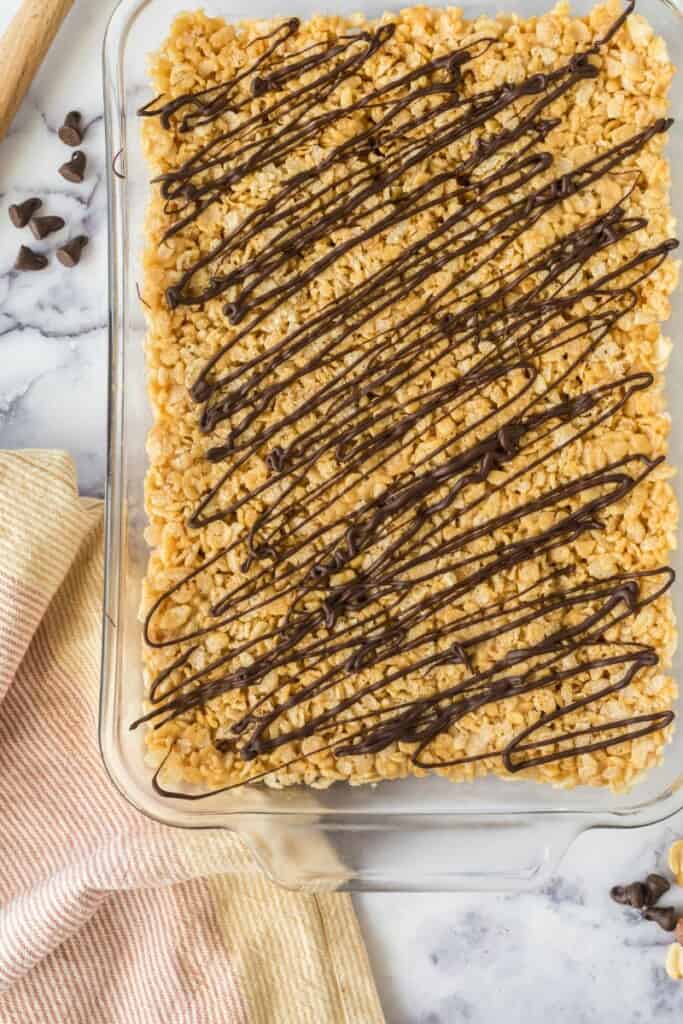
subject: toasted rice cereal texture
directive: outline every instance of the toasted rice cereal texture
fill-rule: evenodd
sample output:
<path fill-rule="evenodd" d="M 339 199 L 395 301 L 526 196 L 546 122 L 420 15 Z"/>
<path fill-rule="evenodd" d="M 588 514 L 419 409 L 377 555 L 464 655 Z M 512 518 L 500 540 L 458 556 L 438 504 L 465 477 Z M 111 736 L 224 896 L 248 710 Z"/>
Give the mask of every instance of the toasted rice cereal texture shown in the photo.
<path fill-rule="evenodd" d="M 199 307 L 168 308 L 164 292 L 185 268 L 311 156 L 303 149 L 245 179 L 177 236 L 162 241 L 169 219 L 158 191 L 153 189 L 146 221 L 144 297 L 147 318 L 146 363 L 154 423 L 147 440 L 149 467 L 146 479 L 147 541 L 152 549 L 142 597 L 143 615 L 160 595 L 228 543 L 245 535 L 258 513 L 244 505 L 232 520 L 191 530 L 186 521 L 200 499 L 226 469 L 203 459 L 212 439 L 199 433 L 197 407 L 187 392 L 204 363 L 235 333 L 216 298 Z M 652 457 L 666 452 L 669 427 L 661 382 L 672 344 L 661 332 L 677 277 L 677 263 L 669 259 L 637 287 L 638 301 L 578 371 L 577 387 L 593 387 L 633 372 L 651 371 L 656 385 L 636 393 L 600 428 L 573 442 L 538 471 L 524 474 L 503 490 L 493 493 L 475 514 L 497 515 L 549 487 L 637 451 Z M 248 763 L 215 745 L 265 690 L 233 690 L 146 733 L 149 764 L 165 762 L 161 781 L 172 788 L 181 781 L 212 788 L 243 782 L 263 772 L 267 784 L 326 786 L 339 779 L 358 784 L 427 773 L 411 763 L 412 744 L 395 743 L 379 753 L 337 757 L 313 737 L 292 741 Z M 544 16 L 524 19 L 509 13 L 468 22 L 458 8 L 410 8 L 379 20 L 398 25 L 393 37 L 359 72 L 380 84 L 477 37 L 496 40 L 476 62 L 477 89 L 553 69 L 607 29 L 622 9 L 611 1 L 579 19 L 563 3 Z M 664 43 L 636 13 L 593 61 L 600 69 L 599 88 L 590 80 L 557 101 L 550 112 L 563 120 L 542 145 L 555 157 L 549 180 L 667 114 L 667 93 L 673 72 Z M 492 276 L 528 259 L 558 233 L 584 223 L 619 201 L 626 181 L 638 181 L 628 200 L 629 215 L 647 217 L 647 227 L 601 253 L 599 272 L 639 248 L 653 245 L 674 234 L 664 134 L 657 134 L 622 166 L 631 175 L 610 175 L 551 210 L 489 269 Z M 551 554 L 554 566 L 575 564 L 577 581 L 666 565 L 676 542 L 677 508 L 670 482 L 672 468 L 662 463 L 625 498 L 605 509 L 603 530 L 594 530 Z M 220 83 L 254 61 L 278 21 L 250 21 L 235 25 L 194 11 L 179 16 L 150 66 L 154 90 L 168 98 Z M 659 655 L 659 665 L 643 669 L 629 686 L 572 714 L 572 729 L 672 707 L 677 689 L 668 672 L 676 640 L 671 601 L 667 594 L 614 627 L 609 638 L 650 643 Z M 333 296 L 364 278 L 429 226 L 431 213 L 420 213 L 373 239 L 360 255 L 354 248 L 283 304 L 245 341 L 225 356 L 228 369 L 317 310 Z M 565 757 L 517 773 L 562 788 L 585 784 L 624 790 L 660 761 L 670 728 L 601 750 Z M 542 689 L 486 706 L 466 716 L 434 741 L 433 755 L 445 760 L 501 747 L 561 700 L 571 700 L 573 683 L 558 694 Z M 156 618 L 157 637 L 199 628 L 207 622 L 206 610 L 240 575 L 244 552 L 234 551 L 171 595 Z M 288 605 L 283 597 L 265 610 L 248 612 L 228 631 L 210 633 L 199 642 L 187 665 L 164 685 L 170 687 L 236 642 L 260 636 L 275 626 Z M 425 423 L 372 481 L 356 484 L 341 500 L 349 509 L 435 446 L 441 427 Z M 144 149 L 155 174 L 176 169 L 193 151 L 186 137 L 150 118 L 143 123 Z M 513 595 L 539 578 L 540 567 L 529 561 L 482 585 L 463 602 L 466 610 L 486 605 L 501 588 Z M 367 23 L 360 14 L 346 18 L 314 16 L 282 49 L 286 54 Z M 363 712 L 433 692 L 434 679 L 417 674 L 360 701 Z M 266 478 L 266 468 L 253 460 L 228 478 L 220 494 L 223 504 Z M 468 781 L 488 773 L 507 775 L 498 756 L 437 770 L 452 781 Z M 179 646 L 144 649 L 146 686 L 178 657 Z M 291 725 L 299 725 L 347 691 L 341 682 L 334 690 L 288 712 Z M 382 313 L 383 322 L 360 330 L 357 345 L 372 345 L 374 330 L 395 324 L 405 312 L 405 303 Z M 510 397 L 506 379 L 479 400 L 482 414 Z M 414 303 L 434 293 L 448 278 L 447 268 L 421 284 Z M 316 160 L 341 139 L 342 122 L 317 141 Z M 305 686 L 308 673 L 285 680 L 278 669 L 266 688 Z M 510 636 L 491 641 L 482 659 L 499 658 L 512 642 Z M 462 678 L 463 665 L 440 667 L 440 686 Z M 537 624 L 532 623 L 513 634 L 514 644 L 534 643 Z M 264 416 L 282 416 L 292 398 L 285 394 Z M 219 119 L 201 129 L 208 142 L 224 125 Z M 329 737 L 337 744 L 351 731 L 342 722 Z M 245 90 L 248 115 L 264 102 Z M 380 678 L 379 668 L 362 672 L 363 685 Z M 540 370 L 551 373 L 557 355 L 550 352 Z M 353 78 L 344 83 L 347 103 L 358 86 Z M 410 172 L 415 184 L 425 169 L 419 166 Z M 347 236 L 337 228 L 335 243 Z M 465 92 L 475 85 L 465 76 Z"/>

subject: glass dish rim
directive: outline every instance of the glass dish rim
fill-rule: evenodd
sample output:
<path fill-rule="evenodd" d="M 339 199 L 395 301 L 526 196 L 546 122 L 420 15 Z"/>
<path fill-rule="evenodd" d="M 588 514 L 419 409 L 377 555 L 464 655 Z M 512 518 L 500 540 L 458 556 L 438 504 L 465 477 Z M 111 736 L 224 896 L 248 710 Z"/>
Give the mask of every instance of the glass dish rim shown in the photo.
<path fill-rule="evenodd" d="M 497 809 L 427 810 L 420 812 L 316 809 L 310 812 L 277 808 L 262 810 L 227 810 L 192 813 L 190 806 L 181 814 L 158 798 L 153 811 L 134 795 L 136 782 L 114 765 L 111 751 L 112 725 L 111 703 L 112 689 L 117 681 L 108 670 L 117 627 L 120 594 L 118 589 L 121 566 L 121 542 L 125 516 L 121 448 L 123 423 L 120 388 L 121 336 L 127 274 L 125 251 L 127 228 L 124 216 L 126 181 L 118 176 L 113 162 L 122 151 L 125 165 L 125 96 L 122 81 L 122 53 L 130 28 L 143 10 L 159 0 L 119 0 L 111 15 L 105 33 L 102 52 L 107 154 L 106 163 L 109 239 L 109 325 L 107 467 L 105 483 L 105 539 L 104 600 L 99 715 L 99 741 L 104 764 L 115 786 L 143 813 L 163 823 L 191 828 L 234 827 L 241 819 L 270 818 L 317 822 L 319 827 L 352 828 L 380 820 L 388 827 L 415 817 L 431 828 L 448 828 L 462 819 L 488 820 L 518 818 L 545 821 L 563 820 L 582 823 L 580 830 L 591 827 L 638 827 L 664 820 L 683 808 L 683 774 L 655 797 L 625 807 L 599 811 L 589 806 L 562 806 L 562 790 L 557 791 L 559 807 L 517 808 L 504 805 Z M 656 0 L 681 19 L 682 8 L 670 0 Z M 683 17 L 679 27 L 683 33 Z"/>

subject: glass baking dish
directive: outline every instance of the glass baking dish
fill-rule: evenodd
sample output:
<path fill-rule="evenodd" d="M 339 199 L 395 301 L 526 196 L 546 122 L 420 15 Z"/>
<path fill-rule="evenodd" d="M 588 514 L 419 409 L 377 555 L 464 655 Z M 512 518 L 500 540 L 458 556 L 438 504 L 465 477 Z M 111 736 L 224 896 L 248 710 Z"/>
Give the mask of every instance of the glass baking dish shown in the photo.
<path fill-rule="evenodd" d="M 144 539 L 143 481 L 146 467 L 145 438 L 152 418 L 146 393 L 143 351 L 144 324 L 137 289 L 149 171 L 142 157 L 137 110 L 151 95 L 146 78 L 146 54 L 162 40 L 175 14 L 188 6 L 188 0 L 122 0 L 113 14 L 105 39 L 103 56 L 109 202 L 110 260 L 110 350 L 105 592 L 99 740 L 105 764 L 114 783 L 141 812 L 170 826 L 234 830 L 250 845 L 265 872 L 288 887 L 419 890 L 527 888 L 539 884 L 578 833 L 594 827 L 637 827 L 663 819 L 683 807 L 683 727 L 678 729 L 661 765 L 629 793 L 620 795 L 584 787 L 565 792 L 527 782 L 507 783 L 493 777 L 458 786 L 439 778 L 400 781 L 356 788 L 338 784 L 323 792 L 294 787 L 282 792 L 254 786 L 201 799 L 171 799 L 155 794 L 143 756 L 142 736 L 127 727 L 138 713 L 141 696 L 141 627 L 136 616 L 148 552 Z M 284 6 L 269 0 L 209 0 L 206 12 L 235 20 L 296 14 L 306 19 L 318 9 L 317 1 L 295 0 Z M 683 22 L 678 7 L 660 0 L 639 0 L 638 9 L 666 39 L 673 63 L 683 65 Z M 677 401 L 676 382 L 683 380 L 683 351 L 674 343 L 667 381 L 673 423 L 670 458 L 674 465 L 683 465 L 683 402 Z M 669 132 L 673 209 L 679 223 L 683 223 L 683 119 Z M 527 17 L 547 9 L 551 0 L 506 0 L 502 6 Z M 675 340 L 683 328 L 683 300 L 680 290 L 673 298 L 673 314 L 666 330 Z M 672 115 L 683 116 L 683 83 L 678 72 L 672 91 Z M 363 11 L 370 17 L 403 5 L 362 0 Z M 463 4 L 468 15 L 496 12 L 496 1 Z M 349 12 L 349 0 L 323 0 L 326 13 Z M 680 582 L 673 596 L 679 616 L 683 614 Z M 590 0 L 581 0 L 574 8 L 587 11 Z M 673 665 L 679 678 L 680 654 Z M 680 573 L 680 552 L 673 563 Z"/>

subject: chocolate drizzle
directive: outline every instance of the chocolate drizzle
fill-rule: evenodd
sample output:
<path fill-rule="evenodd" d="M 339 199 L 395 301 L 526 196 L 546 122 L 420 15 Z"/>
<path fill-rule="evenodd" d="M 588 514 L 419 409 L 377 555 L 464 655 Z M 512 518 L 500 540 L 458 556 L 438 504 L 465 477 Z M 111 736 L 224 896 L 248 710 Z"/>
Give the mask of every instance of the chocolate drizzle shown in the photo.
<path fill-rule="evenodd" d="M 560 557 L 570 543 L 605 526 L 605 516 L 663 461 L 634 453 L 526 499 L 518 483 L 615 415 L 636 394 L 653 385 L 653 375 L 638 371 L 577 393 L 576 372 L 637 302 L 638 289 L 678 243 L 671 238 L 645 249 L 634 240 L 648 221 L 627 211 L 637 180 L 623 165 L 672 124 L 663 118 L 551 180 L 553 159 L 543 142 L 560 123 L 551 106 L 582 82 L 597 82 L 598 69 L 591 61 L 634 8 L 630 3 L 605 36 L 555 70 L 489 90 L 463 89 L 465 77 L 476 82 L 477 61 L 497 41 L 481 38 L 343 103 L 340 88 L 393 39 L 393 24 L 284 53 L 299 28 L 292 18 L 267 35 L 262 55 L 227 83 L 172 99 L 157 98 L 139 111 L 189 140 L 202 126 L 222 122 L 208 143 L 200 132 L 195 150 L 180 168 L 156 178 L 170 223 L 164 238 L 179 236 L 242 181 L 349 121 L 359 128 L 310 165 L 285 179 L 210 250 L 200 253 L 166 291 L 169 309 L 220 301 L 235 331 L 198 374 L 192 388 L 202 432 L 212 438 L 205 457 L 226 467 L 217 484 L 199 500 L 188 521 L 193 530 L 235 520 L 240 508 L 256 508 L 249 535 L 220 550 L 155 601 L 145 621 L 145 642 L 177 655 L 151 686 L 152 711 L 135 721 L 162 724 L 234 689 L 250 693 L 249 708 L 220 747 L 248 761 L 310 736 L 339 756 L 377 753 L 398 742 L 410 744 L 413 764 L 428 769 L 499 757 L 510 773 L 664 729 L 674 718 L 669 710 L 563 729 L 562 720 L 622 689 L 658 660 L 653 646 L 610 638 L 611 629 L 663 595 L 674 579 L 669 567 L 580 581 Z M 345 257 L 417 215 L 432 211 L 432 228 L 247 361 L 226 369 L 226 357 L 280 307 Z M 554 238 L 533 257 L 481 285 L 476 275 L 562 204 L 613 173 L 626 183 L 621 199 L 584 226 Z M 434 743 L 473 711 L 535 691 L 553 694 L 555 708 L 502 744 L 490 743 L 478 755 L 443 758 Z M 156 622 L 172 596 L 237 551 L 245 553 L 242 573 L 209 608 L 210 626 L 170 635 Z M 286 599 L 288 611 L 268 633 L 242 641 L 195 671 L 191 659 L 202 638 Z M 384 471 L 426 422 L 447 425 L 455 412 L 460 426 L 405 471 Z M 531 563 L 543 568 L 521 592 L 466 611 L 479 588 Z M 237 468 L 262 462 L 268 479 L 221 505 L 223 486 Z M 533 623 L 541 639 L 490 658 L 482 653 Z M 592 259 L 631 235 L 630 256 L 588 273 Z M 350 512 L 341 511 L 345 494 L 370 478 L 385 481 Z M 519 494 L 519 500 L 495 515 L 470 516 L 496 495 Z M 428 301 L 410 301 L 423 284 L 448 269 L 447 281 Z M 503 404 L 479 416 L 480 402 L 502 383 L 509 390 Z M 276 671 L 310 679 L 283 696 L 284 684 L 267 688 Z M 542 378 L 539 360 L 551 353 L 565 361 L 552 382 Z M 433 681 L 433 694 L 410 697 L 410 677 Z M 406 302 L 403 320 L 383 329 L 381 313 Z M 439 668 L 461 666 L 459 682 L 439 688 Z M 284 394 L 297 396 L 291 408 L 262 425 Z M 390 705 L 381 695 L 403 682 L 407 699 Z M 372 325 L 374 345 L 357 345 L 357 334 Z M 342 723 L 352 731 L 342 743 L 329 738 Z M 456 163 L 451 147 L 469 144 L 469 155 Z M 410 172 L 421 166 L 433 169 L 409 186 Z M 382 677 L 369 683 L 362 673 L 381 667 Z M 322 476 L 316 468 L 331 461 L 335 472 Z"/>

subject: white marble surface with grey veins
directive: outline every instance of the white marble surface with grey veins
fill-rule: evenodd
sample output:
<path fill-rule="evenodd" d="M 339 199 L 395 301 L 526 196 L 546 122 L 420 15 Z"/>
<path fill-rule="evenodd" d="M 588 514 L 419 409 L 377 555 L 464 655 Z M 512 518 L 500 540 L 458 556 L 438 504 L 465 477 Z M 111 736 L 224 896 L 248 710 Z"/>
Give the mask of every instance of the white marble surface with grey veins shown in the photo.
<path fill-rule="evenodd" d="M 683 984 L 669 981 L 663 967 L 668 936 L 652 924 L 639 921 L 635 913 L 609 903 L 609 885 L 664 866 L 668 844 L 683 833 L 683 815 L 662 824 L 638 831 L 594 831 L 580 837 L 566 854 L 550 883 L 534 895 L 448 894 L 414 895 L 388 894 L 358 896 L 356 904 L 389 1024 L 653 1024 L 683 1020 Z M 100 79 L 100 44 L 112 3 L 108 0 L 78 0 L 0 151 L 0 447 L 56 446 L 70 450 L 76 461 L 82 490 L 101 495 L 104 477 L 107 343 L 106 228 L 103 110 Z M 92 240 L 79 267 L 68 272 L 53 261 L 47 271 L 19 276 L 11 269 L 21 240 L 33 245 L 30 235 L 9 225 L 7 206 L 34 194 L 45 197 L 44 211 L 65 217 L 66 229 L 37 248 L 49 249 L 68 236 L 86 232 Z M 55 134 L 65 112 L 76 106 L 87 121 L 88 172 L 83 185 L 71 185 L 57 176 L 57 168 L 70 154 Z M 0 0 L 0 30 L 12 15 L 19 0 Z M 683 890 L 672 893 L 683 912 Z"/>

